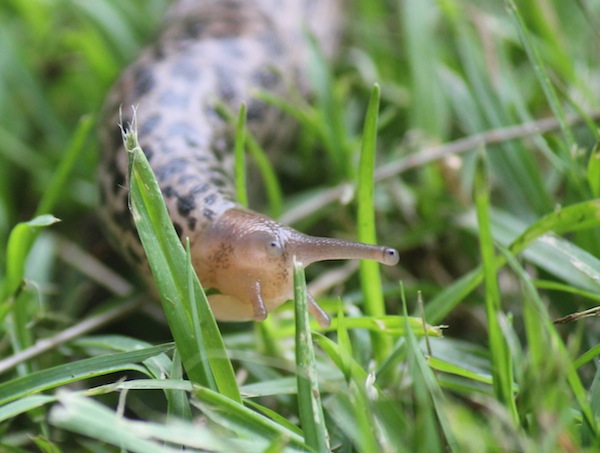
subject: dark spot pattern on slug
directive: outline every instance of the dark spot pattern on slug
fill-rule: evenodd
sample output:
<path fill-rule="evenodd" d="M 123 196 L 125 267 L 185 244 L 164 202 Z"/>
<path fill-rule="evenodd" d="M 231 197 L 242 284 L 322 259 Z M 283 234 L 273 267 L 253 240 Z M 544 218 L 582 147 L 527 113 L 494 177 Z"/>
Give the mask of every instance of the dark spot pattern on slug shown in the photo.
<path fill-rule="evenodd" d="M 212 210 L 208 208 L 206 208 L 203 210 L 203 214 L 206 219 L 210 221 L 212 221 L 215 217 L 216 213 Z"/>
<path fill-rule="evenodd" d="M 218 196 L 214 193 L 212 193 L 204 198 L 204 200 L 203 200 L 205 204 L 210 206 L 211 205 L 216 201 L 217 197 Z"/>
<path fill-rule="evenodd" d="M 192 195 L 185 196 L 177 196 L 177 207 L 179 214 L 185 217 L 189 215 L 189 214 L 196 206 L 195 197 Z"/>
<path fill-rule="evenodd" d="M 137 66 L 134 71 L 133 78 L 134 76 L 134 97 L 139 98 L 147 94 L 155 85 L 155 81 L 152 69 L 145 66 Z"/>
<path fill-rule="evenodd" d="M 247 110 L 247 120 L 255 122 L 260 121 L 264 116 L 266 112 L 267 107 L 265 103 L 258 100 L 254 99 L 249 102 Z"/>
<path fill-rule="evenodd" d="M 175 228 L 176 233 L 180 239 L 182 237 L 183 229 L 181 225 L 177 222 L 173 222 L 174 230 Z"/>
<path fill-rule="evenodd" d="M 207 183 L 202 183 L 192 187 L 192 188 L 190 192 L 192 195 L 198 195 L 203 193 L 210 189 L 210 185 Z"/>
<path fill-rule="evenodd" d="M 157 113 L 152 115 L 141 123 L 138 128 L 138 135 L 142 138 L 146 136 L 151 134 L 160 124 L 162 119 L 162 115 Z"/>
<path fill-rule="evenodd" d="M 151 145 L 150 145 L 146 143 L 143 148 L 143 151 L 146 157 L 149 162 L 151 161 L 154 154 L 154 152 Z"/>
<path fill-rule="evenodd" d="M 201 145 L 202 140 L 200 136 L 192 125 L 187 122 L 183 121 L 178 121 L 169 125 L 168 131 L 168 135 L 172 138 L 182 138 L 187 145 L 191 147 L 197 147 Z"/>
<path fill-rule="evenodd" d="M 227 176 L 226 172 L 222 167 L 213 165 L 208 168 L 208 173 L 210 174 L 211 178 L 217 175 L 222 176 L 220 177 L 225 177 Z"/>
<path fill-rule="evenodd" d="M 196 174 L 192 174 L 188 173 L 184 174 L 177 179 L 177 181 L 178 185 L 183 186 L 189 183 L 193 183 L 193 182 L 197 181 L 198 177 Z"/>
<path fill-rule="evenodd" d="M 218 175 L 212 175 L 210 179 L 210 183 L 214 186 L 221 188 L 228 186 L 230 182 L 229 178 L 222 177 L 218 177 Z"/>
<path fill-rule="evenodd" d="M 223 139 L 219 138 L 212 142 L 210 149 L 212 154 L 219 162 L 223 162 L 223 161 L 227 155 L 227 142 Z"/>
<path fill-rule="evenodd" d="M 252 74 L 252 78 L 253 82 L 257 85 L 262 88 L 269 89 L 273 89 L 281 83 L 281 75 L 273 67 L 269 66 L 265 66 L 260 68 Z"/>
<path fill-rule="evenodd" d="M 168 186 L 167 186 L 162 189 L 162 193 L 165 198 L 170 198 L 177 194 L 177 193 L 174 188 L 170 185 Z"/>
<path fill-rule="evenodd" d="M 170 89 L 161 93 L 159 97 L 159 101 L 162 106 L 166 106 L 171 107 L 183 109 L 188 108 L 190 100 L 190 96 L 184 93 L 179 93 L 174 90 Z"/>
<path fill-rule="evenodd" d="M 165 51 L 164 45 L 162 41 L 157 41 L 152 47 L 152 55 L 155 61 L 159 62 L 163 60 L 167 54 Z"/>
<path fill-rule="evenodd" d="M 179 173 L 183 171 L 187 165 L 187 160 L 183 158 L 179 158 L 177 159 L 173 159 L 164 165 L 154 170 L 157 180 L 161 181 L 166 179 L 172 175 Z"/>
<path fill-rule="evenodd" d="M 219 45 L 222 46 L 224 53 L 231 58 L 236 61 L 241 60 L 245 55 L 239 44 L 239 39 L 229 37 L 225 37 L 220 40 Z"/>
<path fill-rule="evenodd" d="M 194 231 L 197 223 L 197 221 L 196 217 L 190 216 L 188 219 L 187 226 L 188 224 L 188 228 L 190 231 Z"/>
<path fill-rule="evenodd" d="M 191 83 L 199 83 L 200 81 L 201 73 L 198 68 L 196 64 L 194 64 L 195 59 L 191 57 L 185 58 L 179 58 L 174 62 L 172 71 L 172 75 L 179 78 Z"/>
<path fill-rule="evenodd" d="M 267 54 L 271 56 L 271 58 L 275 58 L 282 55 L 284 52 L 284 48 L 282 42 L 278 39 L 274 39 L 273 34 L 269 33 L 264 33 L 259 38 L 262 46 L 263 46 Z"/>
<path fill-rule="evenodd" d="M 193 18 L 193 20 L 189 20 L 184 23 L 182 27 L 182 37 L 193 40 L 197 40 L 203 36 L 207 28 L 207 24 L 206 20 L 202 20 L 197 18 Z"/>
<path fill-rule="evenodd" d="M 218 65 L 215 69 L 216 75 L 218 82 L 218 91 L 221 98 L 226 102 L 230 102 L 234 100 L 237 95 L 237 91 L 235 85 L 234 78 L 232 74 L 232 68 L 225 67 L 224 65 Z"/>

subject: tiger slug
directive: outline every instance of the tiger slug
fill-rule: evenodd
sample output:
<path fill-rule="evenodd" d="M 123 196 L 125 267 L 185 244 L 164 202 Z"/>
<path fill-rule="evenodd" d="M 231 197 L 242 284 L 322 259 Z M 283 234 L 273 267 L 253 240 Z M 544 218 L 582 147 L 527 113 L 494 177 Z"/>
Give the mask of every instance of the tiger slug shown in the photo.
<path fill-rule="evenodd" d="M 120 105 L 125 113 L 124 124 L 132 119 L 128 106 L 137 106 L 138 135 L 143 149 L 156 175 L 176 231 L 182 240 L 189 236 L 193 265 L 203 286 L 219 291 L 208 298 L 216 319 L 225 321 L 264 320 L 269 312 L 293 296 L 293 257 L 306 266 L 317 261 L 339 259 L 371 259 L 392 266 L 399 261 L 396 249 L 336 239 L 308 236 L 239 205 L 236 200 L 233 182 L 233 129 L 217 110 L 219 104 L 236 113 L 243 101 L 247 106 L 247 127 L 263 143 L 280 143 L 289 122 L 278 109 L 258 99 L 256 93 L 267 90 L 281 97 L 289 96 L 291 85 L 306 96 L 307 65 L 312 51 L 307 35 L 311 34 L 324 54 L 331 57 L 339 42 L 340 10 L 335 0 L 181 0 L 172 5 L 160 35 L 121 76 L 107 98 L 100 133 L 103 156 L 100 168 L 102 218 L 118 247 L 130 260 L 143 267 L 146 260 L 127 208 L 127 159 L 118 125 Z M 323 327 L 329 324 L 329 317 L 309 295 L 309 311 Z"/>

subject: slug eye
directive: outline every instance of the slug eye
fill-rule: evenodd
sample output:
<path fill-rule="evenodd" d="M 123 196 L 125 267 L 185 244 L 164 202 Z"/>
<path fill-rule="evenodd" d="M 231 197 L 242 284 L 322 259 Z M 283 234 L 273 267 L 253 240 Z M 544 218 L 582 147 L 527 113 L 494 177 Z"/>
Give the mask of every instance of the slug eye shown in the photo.
<path fill-rule="evenodd" d="M 283 255 L 284 249 L 284 245 L 281 239 L 277 235 L 263 231 L 252 233 L 252 234 L 245 238 L 248 244 L 251 244 L 251 249 L 259 253 L 264 253 L 267 257 L 277 258 Z"/>
<path fill-rule="evenodd" d="M 284 249 L 283 245 L 278 238 L 272 235 L 268 235 L 272 237 L 266 239 L 264 243 L 266 250 L 268 255 L 272 257 L 280 257 L 283 253 Z"/>

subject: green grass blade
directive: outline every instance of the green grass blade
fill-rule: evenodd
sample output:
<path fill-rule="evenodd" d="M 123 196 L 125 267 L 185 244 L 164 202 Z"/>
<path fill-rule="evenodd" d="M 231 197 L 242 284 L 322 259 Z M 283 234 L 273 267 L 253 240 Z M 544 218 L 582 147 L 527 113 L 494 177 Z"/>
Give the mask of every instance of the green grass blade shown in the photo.
<path fill-rule="evenodd" d="M 350 382 L 352 376 L 351 373 L 351 369 L 353 354 L 353 348 L 345 321 L 346 320 L 341 305 L 338 310 L 336 331 L 340 350 L 341 367 L 340 368 L 344 375 L 346 382 Z"/>
<path fill-rule="evenodd" d="M 434 35 L 437 31 L 433 12 L 437 2 L 430 0 L 402 0 L 401 15 L 409 68 L 411 76 L 411 92 L 414 97 L 410 104 L 411 110 L 411 126 L 423 132 L 429 137 L 437 138 L 443 136 L 446 125 L 446 114 L 444 94 L 438 73 L 439 58 L 436 54 L 439 52 Z"/>
<path fill-rule="evenodd" d="M 225 429 L 237 434 L 256 439 L 264 439 L 271 442 L 282 437 L 289 440 L 289 443 L 295 446 L 309 450 L 302 437 L 265 416 L 234 402 L 230 399 L 208 389 L 200 387 L 193 390 L 198 400 L 196 403 L 207 417 Z"/>
<path fill-rule="evenodd" d="M 551 235 L 545 236 L 549 231 L 563 234 L 573 231 L 600 226 L 600 201 L 590 200 L 565 207 L 542 217 L 528 227 L 522 227 L 505 235 L 500 239 L 499 223 L 500 217 L 496 212 L 494 235 L 501 244 L 507 246 L 510 252 L 515 255 L 523 253 L 527 259 L 550 272 L 564 278 L 572 284 L 593 290 L 598 288 L 593 279 L 599 274 L 593 270 L 599 267 L 596 258 L 565 240 Z M 482 268 L 478 267 L 462 277 L 434 297 L 425 307 L 426 319 L 436 324 L 481 283 L 483 276 Z M 502 223 L 507 229 L 523 223 L 513 216 L 508 216 Z M 503 266 L 506 262 L 504 257 L 497 256 L 497 266 Z M 567 274 L 563 273 L 567 263 L 576 263 Z M 539 238 L 545 238 L 541 244 Z M 561 266 L 553 266 L 559 262 Z M 549 256 L 548 251 L 554 253 Z"/>
<path fill-rule="evenodd" d="M 87 139 L 95 122 L 92 116 L 88 115 L 81 118 L 75 131 L 68 147 L 62 158 L 59 166 L 55 172 L 52 180 L 50 184 L 44 191 L 36 211 L 36 215 L 47 214 L 54 210 L 57 202 L 67 189 L 71 187 L 69 183 L 69 178 L 74 168 L 78 158 L 82 152 Z"/>
<path fill-rule="evenodd" d="M 350 379 L 346 391 L 347 395 L 338 396 L 338 404 L 342 406 L 336 413 L 344 415 L 344 419 L 350 422 L 351 426 L 340 426 L 353 441 L 359 451 L 378 451 L 380 446 L 376 438 L 376 434 L 373 428 L 375 415 L 373 409 L 369 403 L 369 399 L 366 394 L 366 388 L 368 387 L 375 400 L 385 399 L 385 395 L 381 391 L 376 384 L 369 380 L 369 375 L 353 357 L 349 356 L 346 345 L 337 344 L 330 339 L 320 334 L 315 334 L 314 338 L 316 342 L 335 364 L 337 368 L 344 372 Z M 347 405 L 349 409 L 342 409 Z"/>
<path fill-rule="evenodd" d="M 248 201 L 246 181 L 246 170 L 245 151 L 244 153 L 246 138 L 246 103 L 241 103 L 236 125 L 235 146 L 234 150 L 235 162 L 235 182 L 238 201 L 243 207 L 248 207 Z"/>
<path fill-rule="evenodd" d="M 537 49 L 530 38 L 526 25 L 518 9 L 513 0 L 505 0 L 508 11 L 514 21 L 523 45 L 532 64 L 536 75 L 552 110 L 558 119 L 565 142 L 565 148 L 567 152 L 571 151 L 576 143 L 571 130 L 566 120 L 565 114 L 557 95 L 551 83 L 543 61 L 541 58 Z M 565 159 L 571 160 L 566 154 Z"/>
<path fill-rule="evenodd" d="M 166 344 L 128 352 L 111 354 L 81 360 L 41 370 L 19 378 L 0 384 L 0 405 L 13 401 L 23 396 L 68 384 L 74 382 L 123 370 L 136 370 L 144 373 L 144 368 L 133 365 L 173 349 L 173 344 Z"/>
<path fill-rule="evenodd" d="M 61 221 L 52 215 L 46 214 L 37 217 L 27 222 L 23 222 L 16 225 L 11 232 L 8 242 L 6 256 L 6 276 L 3 287 L 2 296 L 3 301 L 14 295 L 22 283 L 24 274 L 27 257 L 40 229 L 50 226 Z"/>
<path fill-rule="evenodd" d="M 166 446 L 165 443 L 174 443 L 182 446 L 191 447 L 205 451 L 227 451 L 228 445 L 205 427 L 189 423 L 171 423 L 165 425 L 153 422 L 130 420 L 89 398 L 76 393 L 65 393 L 58 396 L 59 404 L 54 407 L 50 413 L 50 423 L 63 429 L 79 433 L 89 437 L 94 438 L 128 451 L 144 453 L 171 453 L 179 450 Z"/>
<path fill-rule="evenodd" d="M 298 404 L 301 425 L 306 443 L 316 452 L 329 452 L 328 437 L 318 385 L 314 352 L 308 314 L 306 285 L 302 263 L 294 262 L 294 290 L 296 333 L 295 339 L 297 384 L 298 388 Z"/>
<path fill-rule="evenodd" d="M 494 381 L 494 389 L 497 397 L 509 410 L 515 423 L 518 423 L 518 415 L 513 394 L 513 377 L 511 357 L 498 317 L 502 315 L 502 310 L 497 278 L 497 261 L 495 255 L 495 249 L 491 229 L 487 171 L 485 159 L 483 154 L 478 161 L 475 179 L 475 200 L 479 229 L 480 247 L 483 266 L 483 274 L 489 343 Z"/>
<path fill-rule="evenodd" d="M 417 410 L 421 413 L 416 422 L 421 424 L 416 431 L 422 433 L 421 438 L 416 439 L 416 445 L 420 445 L 422 451 L 441 451 L 441 447 L 438 442 L 439 437 L 437 425 L 433 424 L 432 415 L 437 420 L 447 444 L 447 448 L 451 451 L 457 451 L 457 444 L 444 409 L 445 403 L 445 397 L 433 372 L 428 365 L 415 336 L 407 325 L 408 364 L 413 383 L 413 390 L 417 405 Z M 406 300 L 402 291 L 403 312 L 406 317 L 407 313 Z"/>
<path fill-rule="evenodd" d="M 8 332 L 14 352 L 19 352 L 33 344 L 34 337 L 30 327 L 33 299 L 22 290 L 27 261 L 32 247 L 41 229 L 59 222 L 54 216 L 47 214 L 36 217 L 30 221 L 17 224 L 12 230 L 9 236 L 6 257 L 6 275 L 1 290 L 0 322 L 4 321 L 12 310 L 12 314 L 5 326 Z M 31 371 L 28 363 L 19 363 L 18 368 L 19 375 L 25 375 Z"/>
<path fill-rule="evenodd" d="M 591 151 L 588 163 L 587 170 L 587 183 L 591 190 L 592 195 L 597 198 L 600 198 L 600 147 L 598 142 Z"/>
<path fill-rule="evenodd" d="M 190 266 L 189 256 L 185 252 L 168 215 L 161 192 L 150 166 L 137 141 L 137 132 L 134 124 L 131 130 L 124 134 L 124 141 L 130 157 L 130 205 L 136 226 L 161 296 L 161 301 L 175 341 L 188 375 L 192 381 L 222 392 L 237 402 L 241 401 L 231 363 L 228 359 L 222 338 L 199 282 Z M 196 309 L 197 316 L 193 317 Z"/>
<path fill-rule="evenodd" d="M 359 166 L 357 195 L 358 211 L 358 241 L 373 244 L 377 243 L 375 224 L 375 211 L 373 197 L 374 184 L 373 178 L 376 150 L 378 112 L 379 108 L 380 90 L 379 86 L 375 83 L 367 110 L 363 134 Z M 385 308 L 378 262 L 363 260 L 360 264 L 360 277 L 364 300 L 364 309 L 366 314 L 372 316 L 385 316 Z M 391 346 L 390 339 L 376 332 L 372 332 L 373 350 L 377 361 L 381 362 L 388 353 Z"/>
<path fill-rule="evenodd" d="M 252 135 L 246 130 L 244 141 L 250 155 L 254 161 L 262 176 L 269 205 L 270 211 L 270 216 L 274 218 L 279 218 L 283 210 L 283 197 L 282 192 L 277 175 L 264 149 Z M 231 124 L 236 126 L 236 131 L 240 126 L 240 116 L 236 122 L 232 113 L 220 104 L 217 108 L 219 113 Z M 235 167 L 239 167 L 238 162 Z"/>
<path fill-rule="evenodd" d="M 7 420 L 45 405 L 56 401 L 56 397 L 47 395 L 32 395 L 28 396 L 24 396 L 9 403 L 0 406 L 0 423 Z"/>
<path fill-rule="evenodd" d="M 548 362 L 554 361 L 557 368 L 566 375 L 566 380 L 580 408 L 586 431 L 594 438 L 596 446 L 600 445 L 600 439 L 598 435 L 598 424 L 593 414 L 587 392 L 577 372 L 578 362 L 573 362 L 570 358 L 567 348 L 552 322 L 545 306 L 534 287 L 530 277 L 510 253 L 505 252 L 505 256 L 510 265 L 512 270 L 516 272 L 523 286 L 526 296 L 525 301 L 528 305 L 526 315 L 530 318 L 526 320 L 527 327 L 535 331 L 530 335 L 540 334 L 544 336 L 546 341 L 542 342 L 537 338 L 533 338 L 529 348 L 534 348 L 533 355 L 536 361 L 530 367 L 539 373 L 548 368 Z M 553 373 L 548 380 L 552 386 L 556 386 L 557 376 Z M 539 377 L 535 385 L 541 385 Z M 562 400 L 561 396 L 557 395 L 558 401 Z M 565 382 L 559 378 L 558 383 Z"/>
<path fill-rule="evenodd" d="M 265 406 L 259 404 L 249 399 L 244 401 L 245 406 L 252 408 L 259 412 L 263 414 L 283 427 L 295 433 L 299 436 L 303 436 L 302 430 L 287 419 L 283 416 L 277 412 Z"/>
<path fill-rule="evenodd" d="M 168 404 L 168 413 L 169 417 L 173 417 L 184 420 L 192 420 L 192 414 L 189 400 L 185 391 L 168 389 L 165 392 Z M 170 380 L 183 380 L 183 367 L 180 356 L 176 349 L 174 353 L 170 375 Z"/>

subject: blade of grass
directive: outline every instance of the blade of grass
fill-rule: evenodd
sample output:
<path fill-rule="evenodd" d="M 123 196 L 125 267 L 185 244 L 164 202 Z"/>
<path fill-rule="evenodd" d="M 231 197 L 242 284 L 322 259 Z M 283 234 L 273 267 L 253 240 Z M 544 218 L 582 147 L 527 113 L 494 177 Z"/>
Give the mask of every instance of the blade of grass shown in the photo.
<path fill-rule="evenodd" d="M 585 429 L 590 433 L 597 447 L 600 443 L 597 421 L 594 417 L 586 390 L 577 372 L 578 361 L 573 362 L 570 358 L 567 348 L 552 322 L 545 306 L 536 290 L 530 277 L 510 252 L 503 250 L 504 255 L 512 270 L 515 271 L 521 282 L 526 294 L 525 302 L 530 305 L 525 314 L 530 318 L 526 320 L 528 329 L 533 328 L 538 334 L 542 333 L 548 339 L 544 342 L 540 342 L 538 338 L 532 338 L 531 346 L 538 366 L 544 365 L 548 358 L 548 354 L 556 354 L 560 360 L 560 369 L 566 367 L 567 382 L 580 408 L 585 425 Z"/>
<path fill-rule="evenodd" d="M 488 181 L 488 171 L 484 155 L 479 156 L 475 177 L 475 201 L 479 228 L 480 250 L 482 259 L 488 332 L 488 338 L 491 356 L 494 388 L 498 400 L 506 406 L 511 414 L 514 423 L 518 424 L 518 414 L 513 393 L 513 384 L 514 380 L 510 353 L 499 322 L 499 317 L 502 312 L 497 277 L 497 260 L 495 254 L 494 243 L 491 230 Z"/>
<path fill-rule="evenodd" d="M 9 403 L 0 406 L 0 423 L 7 420 L 45 405 L 56 401 L 56 397 L 48 395 L 32 395 L 28 396 L 23 396 Z"/>
<path fill-rule="evenodd" d="M 194 393 L 199 400 L 193 403 L 197 405 L 201 409 L 208 419 L 212 420 L 223 428 L 239 435 L 243 435 L 255 439 L 264 439 L 271 442 L 282 437 L 286 439 L 295 447 L 299 447 L 309 450 L 308 445 L 304 442 L 303 438 L 293 431 L 289 430 L 267 417 L 241 405 L 235 403 L 230 399 L 223 396 L 209 389 L 201 387 L 196 387 Z"/>
<path fill-rule="evenodd" d="M 379 86 L 374 84 L 365 119 L 359 164 L 357 196 L 358 209 L 357 213 L 358 221 L 358 240 L 365 243 L 376 244 L 376 238 L 373 194 L 374 184 L 373 179 L 376 149 L 378 112 L 379 108 L 380 90 Z M 366 314 L 370 316 L 385 316 L 385 308 L 378 262 L 363 260 L 360 263 L 360 277 L 364 300 L 364 309 Z M 373 350 L 376 359 L 380 364 L 387 355 L 391 346 L 390 339 L 377 332 L 372 332 Z"/>
<path fill-rule="evenodd" d="M 437 33 L 434 12 L 437 2 L 430 0 L 402 0 L 401 16 L 409 68 L 411 76 L 411 92 L 415 99 L 410 103 L 411 109 L 411 119 L 412 127 L 422 131 L 429 137 L 439 138 L 443 135 L 447 120 L 444 91 L 440 89 L 442 85 L 439 80 L 437 66 L 440 59 L 437 54 L 439 49 L 433 36 Z M 405 72 L 406 68 L 403 67 L 399 69 Z"/>
<path fill-rule="evenodd" d="M 148 348 L 122 353 L 110 354 L 81 360 L 41 370 L 19 378 L 0 384 L 0 405 L 13 401 L 23 396 L 74 382 L 123 370 L 134 370 L 149 374 L 143 367 L 134 365 L 156 355 L 172 350 L 173 344 L 165 344 Z"/>
<path fill-rule="evenodd" d="M 587 170 L 587 174 L 586 174 L 588 185 L 590 188 L 591 192 L 594 197 L 599 198 L 600 196 L 600 145 L 597 143 L 591 151 L 588 163 Z"/>
<path fill-rule="evenodd" d="M 576 263 L 576 268 L 580 271 L 575 281 L 575 276 L 565 275 L 559 275 L 573 285 L 581 286 L 582 282 L 581 277 L 582 269 L 592 272 L 593 268 L 600 268 L 597 264 L 598 260 L 569 242 L 563 239 L 546 234 L 552 231 L 563 234 L 585 228 L 597 228 L 600 224 L 600 202 L 596 200 L 591 200 L 562 208 L 543 217 L 526 228 L 514 239 L 514 233 L 498 242 L 508 245 L 510 253 L 516 255 L 524 252 L 525 257 L 539 266 L 555 274 L 564 267 L 565 262 Z M 444 317 L 462 300 L 480 284 L 483 279 L 482 267 L 478 267 L 462 277 L 433 298 L 425 307 L 426 319 L 433 323 L 437 323 Z M 591 285 L 588 289 L 597 288 L 595 280 L 600 281 L 600 273 L 588 273 L 591 279 L 585 279 Z M 540 243 L 540 237 L 544 240 L 542 245 L 557 253 L 550 259 L 538 247 Z M 496 266 L 500 267 L 506 264 L 504 256 L 497 256 L 496 261 Z M 514 228 L 515 223 L 522 223 L 511 215 L 508 219 L 509 227 Z M 563 264 L 562 268 L 551 267 L 556 261 Z M 494 236 L 499 236 L 497 229 Z"/>
<path fill-rule="evenodd" d="M 437 426 L 432 424 L 432 420 L 427 417 L 431 412 L 435 415 L 447 444 L 447 448 L 451 451 L 458 451 L 458 446 L 445 412 L 444 407 L 446 403 L 444 395 L 434 373 L 428 365 L 416 339 L 411 329 L 407 329 L 406 341 L 408 348 L 408 365 L 410 369 L 418 410 L 426 412 L 422 418 L 415 423 L 422 423 L 421 429 L 422 439 L 416 439 L 418 445 L 422 447 L 420 451 L 441 451 L 441 447 L 438 442 Z M 403 313 L 407 318 L 407 307 L 403 287 L 401 286 Z"/>
<path fill-rule="evenodd" d="M 337 344 L 327 337 L 317 333 L 314 337 L 315 341 L 334 363 L 336 367 L 348 375 L 349 379 L 348 386 L 346 390 L 347 395 L 339 395 L 334 403 L 334 411 L 339 417 L 343 416 L 347 423 L 340 427 L 354 443 L 359 451 L 379 451 L 380 447 L 373 427 L 375 423 L 373 411 L 366 393 L 368 386 L 371 393 L 372 400 L 381 400 L 386 398 L 383 393 L 366 370 L 346 351 L 346 347 L 341 344 Z"/>
<path fill-rule="evenodd" d="M 553 112 L 558 119 L 565 142 L 565 150 L 567 153 L 574 148 L 576 142 L 569 126 L 566 120 L 566 116 L 556 93 L 551 83 L 543 61 L 540 56 L 536 47 L 530 38 L 526 25 L 518 9 L 513 0 L 505 0 L 505 4 L 508 11 L 516 26 L 523 45 L 548 102 Z M 570 156 L 566 153 L 563 157 L 566 163 L 571 161 Z M 573 166 L 569 165 L 569 169 L 573 170 Z"/>
<path fill-rule="evenodd" d="M 245 139 L 245 143 L 250 154 L 257 166 L 261 174 L 265 187 L 266 195 L 269 202 L 269 213 L 272 218 L 280 218 L 283 208 L 283 197 L 281 188 L 275 171 L 265 151 L 254 137 L 246 130 Z M 236 126 L 236 130 L 239 126 L 239 115 L 237 122 L 232 113 L 227 108 L 222 105 L 217 105 L 217 112 L 221 115 L 231 124 Z"/>
<path fill-rule="evenodd" d="M 312 89 L 315 93 L 318 106 L 315 112 L 322 134 L 325 150 L 330 158 L 332 165 L 332 170 L 335 180 L 351 179 L 355 173 L 352 167 L 351 148 L 348 144 L 348 134 L 344 127 L 344 106 L 338 102 L 329 66 L 314 36 L 310 36 L 311 57 L 308 66 L 308 75 Z"/>
<path fill-rule="evenodd" d="M 188 398 L 185 391 L 168 389 L 164 391 L 167 398 L 168 406 L 167 412 L 169 417 L 173 417 L 184 420 L 192 420 L 192 416 L 191 409 Z M 174 352 L 170 377 L 171 380 L 183 380 L 183 368 L 180 355 L 176 349 Z"/>
<path fill-rule="evenodd" d="M 193 447 L 206 451 L 226 451 L 231 446 L 210 432 L 206 427 L 188 423 L 174 423 L 163 425 L 155 422 L 130 420 L 97 402 L 92 399 L 76 393 L 63 393 L 58 396 L 59 405 L 54 406 L 50 413 L 50 423 L 61 428 L 82 434 L 89 437 L 101 440 L 111 445 L 130 451 L 145 453 L 164 453 L 178 451 L 163 444 L 166 442 L 178 444 L 182 446 Z"/>
<path fill-rule="evenodd" d="M 94 118 L 90 115 L 86 115 L 81 118 L 70 141 L 69 145 L 61 160 L 61 161 L 53 176 L 51 183 L 46 187 L 36 210 L 36 215 L 48 214 L 55 209 L 55 205 L 67 188 L 70 188 L 69 182 L 69 178 L 79 156 L 82 152 L 87 139 L 95 122 Z"/>
<path fill-rule="evenodd" d="M 316 367 L 308 314 L 306 285 L 303 266 L 294 259 L 294 293 L 296 332 L 295 339 L 296 361 L 296 371 L 298 391 L 298 401 L 300 421 L 306 443 L 316 452 L 329 452 L 329 444 L 317 378 Z"/>
<path fill-rule="evenodd" d="M 188 375 L 192 381 L 216 389 L 239 403 L 241 399 L 230 360 L 228 358 L 222 338 L 211 311 L 205 294 L 195 274 L 191 269 L 190 258 L 185 252 L 168 215 L 162 194 L 149 164 L 137 140 L 137 133 L 134 120 L 128 131 L 123 133 L 123 139 L 129 155 L 130 208 L 158 288 L 161 295 L 161 300 L 169 325 Z"/>
<path fill-rule="evenodd" d="M 6 280 L 5 278 L 2 294 L 2 300 L 6 302 L 6 299 L 15 295 L 22 283 L 24 274 L 27 257 L 40 229 L 50 226 L 61 221 L 52 215 L 46 214 L 37 217 L 29 221 L 20 223 L 15 226 L 11 232 L 7 246 L 6 259 Z"/>
<path fill-rule="evenodd" d="M 246 104 L 242 102 L 236 124 L 235 147 L 234 151 L 235 161 L 235 175 L 236 191 L 238 202 L 244 207 L 248 208 L 248 201 L 246 181 L 246 166 L 244 149 L 246 140 Z"/>

